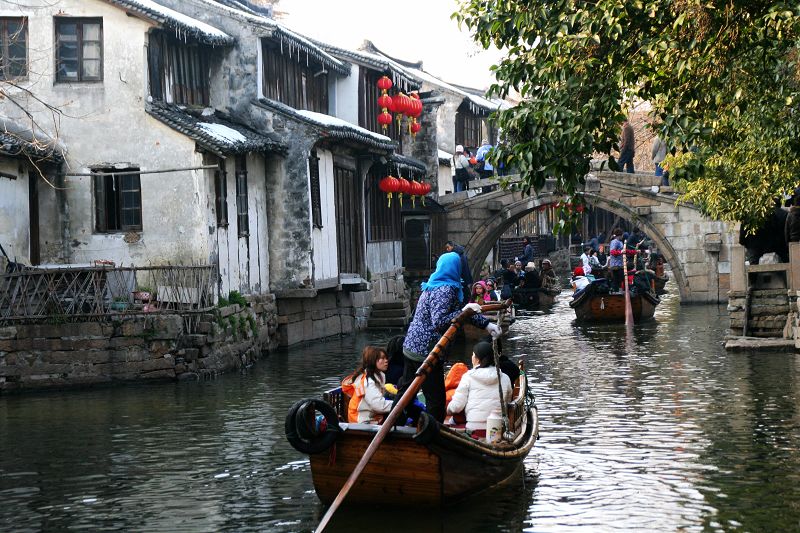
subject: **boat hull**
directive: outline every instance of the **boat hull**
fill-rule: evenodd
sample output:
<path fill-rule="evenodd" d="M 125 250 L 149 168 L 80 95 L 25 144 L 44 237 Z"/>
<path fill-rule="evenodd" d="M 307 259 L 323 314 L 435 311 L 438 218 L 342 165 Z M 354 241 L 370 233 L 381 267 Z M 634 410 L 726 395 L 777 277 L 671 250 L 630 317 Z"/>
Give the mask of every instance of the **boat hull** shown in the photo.
<path fill-rule="evenodd" d="M 546 309 L 553 305 L 560 291 L 551 289 L 537 288 L 532 289 L 518 288 L 513 290 L 513 300 L 514 304 L 523 309 L 528 310 L 539 310 Z"/>
<path fill-rule="evenodd" d="M 583 293 L 569 304 L 575 311 L 577 320 L 583 322 L 625 322 L 625 298 L 624 293 L 605 294 L 589 293 Z M 655 309 L 660 301 L 653 295 L 645 293 L 631 296 L 631 304 L 634 321 L 638 322 L 644 320 L 651 319 L 654 315 Z"/>
<path fill-rule="evenodd" d="M 534 407 L 527 415 L 528 420 L 518 446 L 503 451 L 493 449 L 484 443 L 470 439 L 461 433 L 440 425 L 428 444 L 423 444 L 414 439 L 415 431 L 410 428 L 396 428 L 389 433 L 348 494 L 347 504 L 374 504 L 383 505 L 388 501 L 402 501 L 404 505 L 440 506 L 481 491 L 507 480 L 519 468 L 538 436 L 538 418 Z M 328 505 L 333 501 L 374 437 L 378 427 L 358 424 L 342 424 L 344 430 L 335 445 L 335 452 L 328 451 L 310 456 L 313 483 L 319 499 Z"/>
<path fill-rule="evenodd" d="M 662 277 L 654 277 L 654 288 L 657 295 L 661 295 L 666 293 L 665 286 L 669 278 L 666 274 Z"/>

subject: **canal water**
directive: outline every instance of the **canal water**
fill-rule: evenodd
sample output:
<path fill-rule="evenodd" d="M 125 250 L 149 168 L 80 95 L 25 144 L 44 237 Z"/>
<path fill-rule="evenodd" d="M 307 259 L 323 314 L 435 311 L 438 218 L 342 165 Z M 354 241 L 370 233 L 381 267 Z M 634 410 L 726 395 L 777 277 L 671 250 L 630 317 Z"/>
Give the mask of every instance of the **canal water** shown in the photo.
<path fill-rule="evenodd" d="M 549 313 L 520 317 L 510 330 L 505 350 L 524 358 L 541 416 L 541 436 L 519 475 L 491 491 L 439 511 L 419 510 L 388 500 L 384 508 L 346 509 L 337 514 L 329 531 L 655 531 L 787 531 L 800 529 L 800 412 L 798 408 L 797 357 L 790 354 L 727 354 L 722 346 L 727 320 L 724 306 L 680 306 L 676 297 L 666 296 L 653 321 L 637 327 L 631 340 L 620 326 L 576 326 L 565 294 Z M 290 448 L 283 435 L 283 419 L 288 407 L 299 398 L 317 396 L 351 370 L 362 345 L 385 342 L 391 333 L 369 333 L 317 343 L 270 356 L 245 372 L 202 383 L 168 383 L 0 397 L 0 531 L 83 530 L 148 531 L 312 531 L 324 510 L 314 495 L 307 458 Z"/>

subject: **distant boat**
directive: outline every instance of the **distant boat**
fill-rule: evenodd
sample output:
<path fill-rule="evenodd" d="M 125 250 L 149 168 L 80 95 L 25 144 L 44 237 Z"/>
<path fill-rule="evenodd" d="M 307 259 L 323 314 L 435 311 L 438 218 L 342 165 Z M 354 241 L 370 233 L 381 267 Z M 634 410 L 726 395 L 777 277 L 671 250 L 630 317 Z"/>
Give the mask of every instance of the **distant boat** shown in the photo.
<path fill-rule="evenodd" d="M 607 284 L 595 282 L 591 284 L 568 304 L 575 310 L 577 320 L 581 322 L 625 322 L 625 297 L 624 292 L 608 293 Z M 653 318 L 656 306 L 660 303 L 660 299 L 654 294 L 650 292 L 631 292 L 631 303 L 634 320 L 636 322 Z"/>
<path fill-rule="evenodd" d="M 560 290 L 551 288 L 534 288 L 518 287 L 513 290 L 512 296 L 514 304 L 519 307 L 526 310 L 541 310 L 546 309 L 553 305 L 557 297 L 560 293 Z"/>

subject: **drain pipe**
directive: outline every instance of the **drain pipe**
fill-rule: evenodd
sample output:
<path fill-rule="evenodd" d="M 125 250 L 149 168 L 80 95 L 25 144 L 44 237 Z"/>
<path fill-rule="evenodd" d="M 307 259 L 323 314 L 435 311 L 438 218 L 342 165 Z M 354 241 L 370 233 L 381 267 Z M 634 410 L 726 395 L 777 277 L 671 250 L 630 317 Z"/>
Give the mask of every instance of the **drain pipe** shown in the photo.
<path fill-rule="evenodd" d="M 57 206 L 59 218 L 61 241 L 61 259 L 66 264 L 71 263 L 71 248 L 70 241 L 71 237 L 70 230 L 70 220 L 69 205 L 67 200 L 65 163 L 61 162 L 57 167 L 55 181 L 55 190 Z"/>

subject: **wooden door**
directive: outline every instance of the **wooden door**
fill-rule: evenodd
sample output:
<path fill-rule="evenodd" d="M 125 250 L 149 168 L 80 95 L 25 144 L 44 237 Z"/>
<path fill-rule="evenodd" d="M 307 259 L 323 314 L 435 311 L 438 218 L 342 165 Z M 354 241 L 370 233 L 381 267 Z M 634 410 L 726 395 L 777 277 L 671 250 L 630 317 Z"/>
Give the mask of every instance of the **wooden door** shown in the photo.
<path fill-rule="evenodd" d="M 338 260 L 339 273 L 362 274 L 363 257 L 362 206 L 360 188 L 356 180 L 356 173 L 350 169 L 334 165 L 334 182 L 336 205 L 336 217 Z"/>
<path fill-rule="evenodd" d="M 39 210 L 39 205 L 38 186 L 39 176 L 33 172 L 29 172 L 28 178 L 29 188 L 29 197 L 30 251 L 29 258 L 31 265 L 37 265 L 41 263 L 40 252 Z"/>

